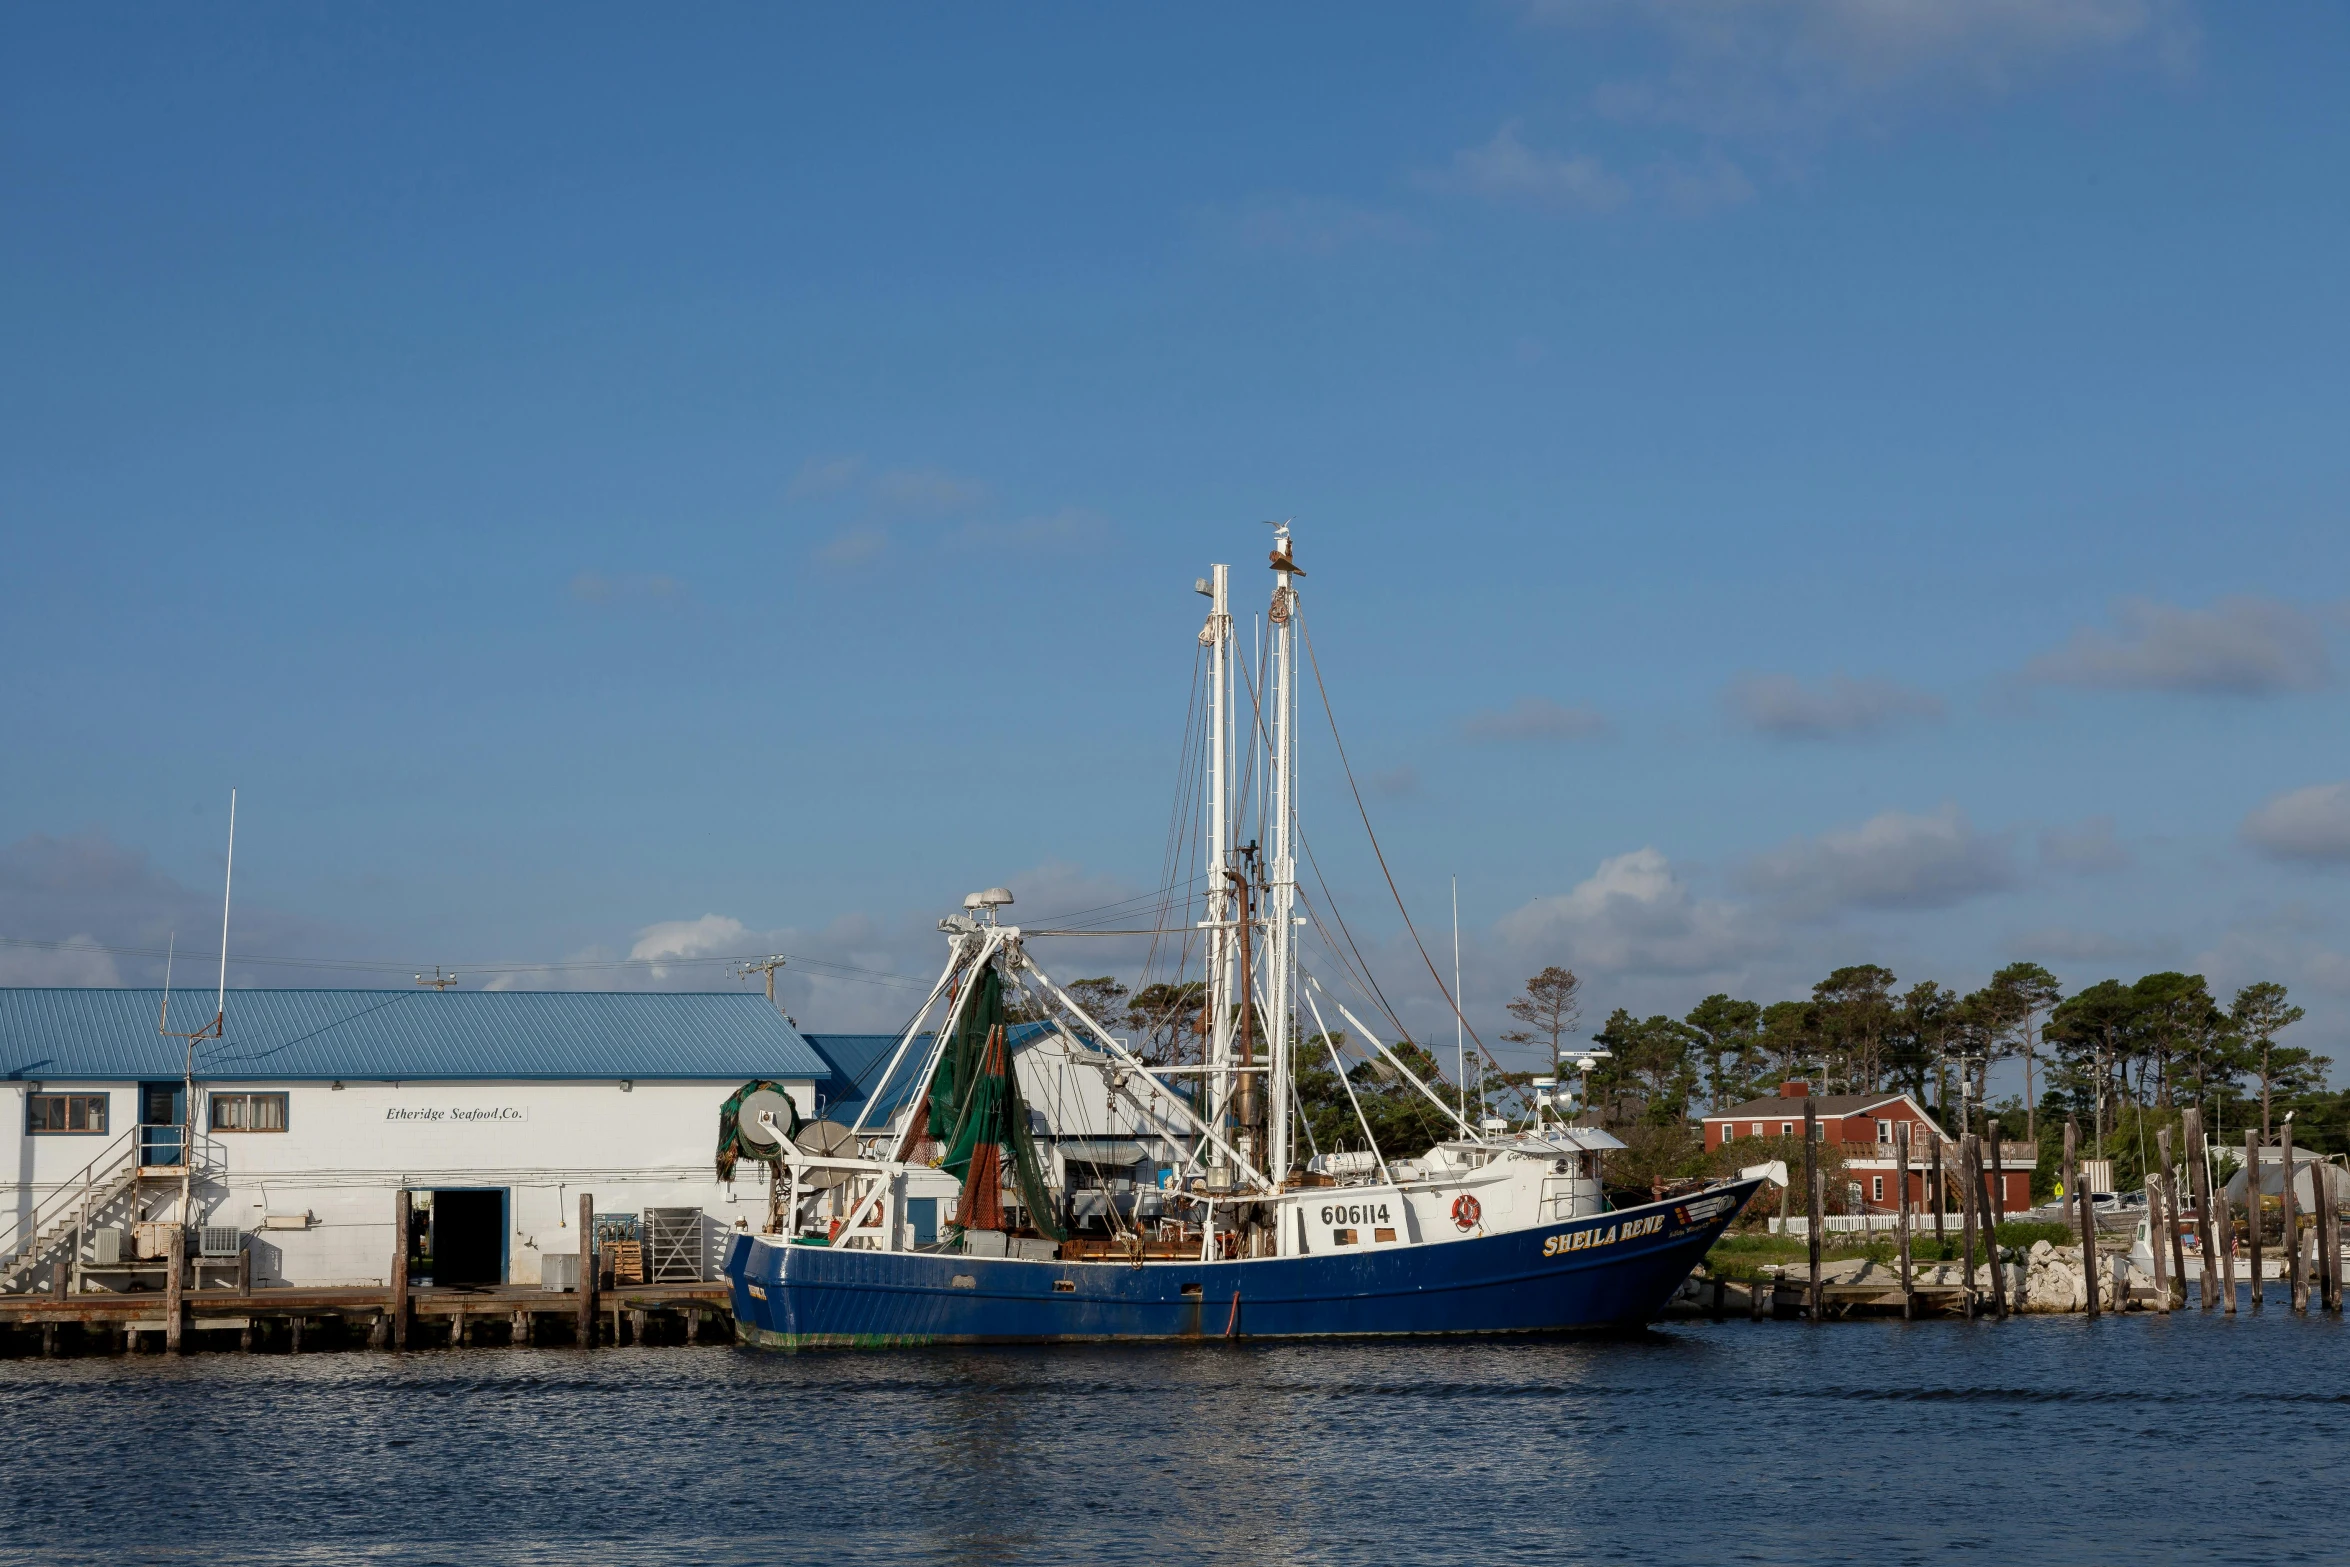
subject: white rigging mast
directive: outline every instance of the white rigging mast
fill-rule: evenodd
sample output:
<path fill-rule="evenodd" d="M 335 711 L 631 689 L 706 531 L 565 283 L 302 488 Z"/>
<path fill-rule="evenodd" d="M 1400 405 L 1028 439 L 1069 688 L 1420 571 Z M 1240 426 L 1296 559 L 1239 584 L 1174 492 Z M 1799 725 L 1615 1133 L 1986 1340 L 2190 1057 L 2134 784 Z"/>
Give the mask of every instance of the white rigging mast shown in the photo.
<path fill-rule="evenodd" d="M 1297 726 L 1296 594 L 1292 582 L 1290 528 L 1285 522 L 1276 527 L 1272 561 L 1276 581 L 1270 608 L 1271 806 L 1265 855 L 1264 978 L 1267 1069 L 1264 1111 L 1268 1146 L 1264 1166 L 1278 1183 L 1289 1173 L 1290 1079 L 1295 983 L 1296 876 L 1294 835 Z"/>
<path fill-rule="evenodd" d="M 1239 951 L 1238 920 L 1239 901 L 1234 891 L 1232 802 L 1233 624 L 1229 608 L 1229 567 L 1214 564 L 1211 578 L 1197 585 L 1212 601 L 1199 639 L 1209 652 L 1205 873 L 1207 878 L 1206 945 L 1207 996 L 1204 1010 L 1209 1123 L 1221 1127 L 1227 1114 L 1233 1086 L 1234 999 Z"/>

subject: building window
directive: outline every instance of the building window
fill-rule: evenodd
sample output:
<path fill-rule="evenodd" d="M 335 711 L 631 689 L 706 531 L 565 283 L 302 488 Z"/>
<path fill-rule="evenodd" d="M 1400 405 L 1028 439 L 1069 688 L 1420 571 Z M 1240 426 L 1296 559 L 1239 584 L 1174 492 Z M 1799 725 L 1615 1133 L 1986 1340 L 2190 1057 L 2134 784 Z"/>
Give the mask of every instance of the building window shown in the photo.
<path fill-rule="evenodd" d="M 1884 1179 L 1882 1175 L 1872 1177 L 1872 1200 L 1881 1203 L 1884 1199 Z"/>
<path fill-rule="evenodd" d="M 1881 1120 L 1876 1123 L 1877 1127 L 1877 1142 L 1882 1145 L 1890 1145 L 1893 1141 L 1893 1123 L 1888 1120 Z"/>
<path fill-rule="evenodd" d="M 215 1094 L 210 1099 L 210 1126 L 215 1132 L 284 1132 L 287 1128 L 287 1096 L 284 1092 Z"/>
<path fill-rule="evenodd" d="M 1751 1134 L 1756 1137 L 1761 1137 L 1765 1135 L 1765 1124 L 1760 1122 L 1752 1123 Z"/>
<path fill-rule="evenodd" d="M 1789 1122 L 1782 1122 L 1780 1125 L 1780 1136 L 1792 1136 L 1794 1130 L 1793 1123 Z"/>
<path fill-rule="evenodd" d="M 50 1094 L 30 1095 L 27 1099 L 27 1133 L 32 1134 L 105 1134 L 109 1128 L 109 1096 L 102 1094 Z"/>

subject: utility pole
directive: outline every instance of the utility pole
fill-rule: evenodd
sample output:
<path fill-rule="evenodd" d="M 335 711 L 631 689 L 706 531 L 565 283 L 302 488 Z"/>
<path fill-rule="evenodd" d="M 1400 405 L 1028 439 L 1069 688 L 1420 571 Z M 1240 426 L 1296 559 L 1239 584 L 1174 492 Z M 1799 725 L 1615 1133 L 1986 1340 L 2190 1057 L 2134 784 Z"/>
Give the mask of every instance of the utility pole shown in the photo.
<path fill-rule="evenodd" d="M 778 954 L 740 964 L 733 970 L 737 977 L 746 978 L 755 973 L 763 973 L 766 997 L 772 1007 L 775 1002 L 775 971 L 787 965 L 786 956 Z"/>
<path fill-rule="evenodd" d="M 420 973 L 415 975 L 415 983 L 420 986 L 432 988 L 440 993 L 458 984 L 460 976 L 455 972 L 444 974 L 437 964 L 431 976 Z"/>

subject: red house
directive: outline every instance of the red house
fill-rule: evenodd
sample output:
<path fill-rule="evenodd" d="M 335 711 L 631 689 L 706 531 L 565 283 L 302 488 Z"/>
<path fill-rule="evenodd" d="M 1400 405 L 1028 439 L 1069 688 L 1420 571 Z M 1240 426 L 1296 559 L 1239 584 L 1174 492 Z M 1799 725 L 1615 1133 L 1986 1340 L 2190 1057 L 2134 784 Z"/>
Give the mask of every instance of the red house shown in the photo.
<path fill-rule="evenodd" d="M 1956 1140 L 1945 1134 L 1915 1099 L 1905 1092 L 1811 1096 L 1807 1082 L 1787 1082 L 1776 1095 L 1747 1102 L 1704 1116 L 1705 1147 L 1710 1151 L 1744 1138 L 1800 1137 L 1807 1102 L 1819 1119 L 1821 1143 L 1841 1145 L 1845 1154 L 1848 1182 L 1857 1182 L 1867 1212 L 1893 1212 L 1898 1204 L 1897 1127 L 1909 1126 L 1912 1212 L 1931 1212 L 1930 1178 L 1935 1144 L 1940 1142 L 1946 1180 L 1956 1180 Z M 2001 1150 L 2006 1212 L 2018 1212 L 2031 1206 L 2030 1183 L 2037 1152 L 2028 1144 L 2006 1143 Z"/>

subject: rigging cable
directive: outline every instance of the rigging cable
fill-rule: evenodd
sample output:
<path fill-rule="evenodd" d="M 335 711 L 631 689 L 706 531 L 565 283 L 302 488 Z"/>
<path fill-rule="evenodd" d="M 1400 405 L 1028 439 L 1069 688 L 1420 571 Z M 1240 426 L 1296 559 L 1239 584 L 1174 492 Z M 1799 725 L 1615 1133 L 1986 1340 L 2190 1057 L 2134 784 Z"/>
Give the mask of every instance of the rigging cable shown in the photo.
<path fill-rule="evenodd" d="M 1425 949 L 1409 916 L 1370 821 L 1343 744 L 1301 608 L 1297 613 L 1298 624 L 1325 713 L 1348 784 L 1385 879 L 1403 921 L 1432 978 L 1461 1025 L 1479 1045 L 1481 1054 L 1497 1070 L 1507 1072 L 1474 1028 L 1466 1023 L 1458 1004 Z"/>

